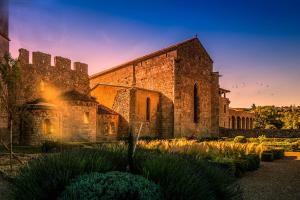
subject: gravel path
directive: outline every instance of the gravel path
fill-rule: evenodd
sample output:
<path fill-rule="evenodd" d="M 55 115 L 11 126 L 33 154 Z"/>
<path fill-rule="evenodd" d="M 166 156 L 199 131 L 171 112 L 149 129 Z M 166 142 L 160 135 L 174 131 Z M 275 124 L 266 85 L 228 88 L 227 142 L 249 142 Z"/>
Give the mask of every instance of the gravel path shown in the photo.
<path fill-rule="evenodd" d="M 243 178 L 239 180 L 240 185 L 244 192 L 243 197 L 244 200 L 300 200 L 300 152 L 287 152 L 285 159 L 277 160 L 273 162 L 262 162 L 260 169 L 254 172 L 245 173 L 247 174 Z"/>

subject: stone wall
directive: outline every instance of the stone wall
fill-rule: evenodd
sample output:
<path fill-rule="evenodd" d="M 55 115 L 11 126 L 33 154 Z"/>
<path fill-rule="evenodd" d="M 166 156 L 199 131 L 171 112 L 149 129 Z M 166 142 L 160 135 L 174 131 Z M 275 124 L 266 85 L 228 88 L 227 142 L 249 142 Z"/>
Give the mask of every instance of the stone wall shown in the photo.
<path fill-rule="evenodd" d="M 200 43 L 196 40 L 193 40 L 185 44 L 178 49 L 178 57 L 176 61 L 175 80 L 175 99 L 174 103 L 175 115 L 175 129 L 176 137 L 181 137 L 194 134 L 199 135 L 208 135 L 216 130 L 215 124 L 217 119 L 213 118 L 219 115 L 213 108 L 216 103 L 218 108 L 218 102 L 214 102 L 215 94 L 215 90 L 218 86 L 218 82 L 216 81 L 212 72 L 212 61 Z M 198 88 L 199 100 L 199 123 L 194 123 L 194 87 L 196 84 Z"/>
<path fill-rule="evenodd" d="M 156 91 L 161 93 L 161 97 L 160 101 L 161 105 L 161 124 L 159 132 L 160 135 L 166 138 L 173 137 L 174 127 L 174 73 L 174 69 L 175 59 L 177 55 L 176 51 L 169 51 L 171 52 L 164 53 L 137 63 L 134 69 L 135 79 L 135 83 L 136 87 Z"/>
<path fill-rule="evenodd" d="M 130 106 L 130 87 L 116 86 L 105 84 L 100 84 L 91 91 L 91 95 L 94 96 L 99 103 L 111 109 L 120 115 L 119 121 L 119 125 L 118 136 L 122 137 L 122 136 L 127 134 L 128 132 L 128 125 L 130 118 L 129 108 Z"/>
<path fill-rule="evenodd" d="M 68 141 L 96 141 L 97 118 L 97 103 L 89 102 L 75 101 L 66 102 L 63 106 L 62 117 L 62 131 L 61 129 L 63 140 Z"/>
<path fill-rule="evenodd" d="M 44 140 L 59 140 L 61 137 L 61 132 L 60 128 L 61 120 L 61 114 L 58 110 L 54 109 L 44 108 L 40 108 L 36 107 L 38 108 L 33 108 L 29 110 L 28 111 L 25 115 L 26 117 L 23 118 L 21 122 L 21 126 L 20 139 L 20 144 L 25 145 L 37 145 L 41 144 Z M 45 120 L 49 120 L 49 127 L 51 130 L 51 132 L 45 132 Z"/>
<path fill-rule="evenodd" d="M 230 128 L 231 125 L 230 124 L 229 106 L 229 104 L 230 102 L 228 98 L 223 97 L 219 97 L 219 108 L 220 112 L 219 119 L 219 126 L 225 128 Z"/>
<path fill-rule="evenodd" d="M 118 138 L 119 117 L 119 115 L 117 114 L 100 114 L 98 115 L 97 130 L 97 134 L 96 139 L 97 141 L 108 140 L 113 140 Z"/>
<path fill-rule="evenodd" d="M 9 41 L 8 36 L 9 38 L 8 31 L 8 0 L 1 0 L 0 3 L 0 58 L 5 54 L 3 53 L 9 52 Z"/>
<path fill-rule="evenodd" d="M 142 89 L 135 89 L 134 95 L 135 95 L 134 99 L 135 99 L 134 107 L 135 107 L 134 111 L 134 115 L 132 120 L 133 130 L 135 134 L 137 134 L 141 126 L 143 123 L 141 131 L 140 136 L 149 136 L 156 137 L 161 136 L 160 130 L 161 123 L 160 100 L 160 93 Z M 149 102 L 149 118 L 147 121 L 147 97 Z"/>
<path fill-rule="evenodd" d="M 244 136 L 248 138 L 253 137 L 257 137 L 263 135 L 264 135 L 269 138 L 300 138 L 300 131 L 299 129 L 295 130 L 291 129 L 282 130 L 264 129 L 250 129 L 246 130 L 228 129 L 220 128 L 220 137 L 228 137 L 232 138 L 238 136 Z"/>
<path fill-rule="evenodd" d="M 20 49 L 19 59 L 21 64 L 21 80 L 20 89 L 21 93 L 19 98 L 19 103 L 23 103 L 34 100 L 38 98 L 47 98 L 60 95 L 60 93 L 72 90 L 75 90 L 81 93 L 85 94 L 89 94 L 89 85 L 88 66 L 83 63 L 75 62 L 73 66 L 75 68 L 71 70 L 71 62 L 69 59 L 58 56 L 54 58 L 54 66 L 51 66 L 51 55 L 40 52 L 32 52 L 32 64 L 29 63 L 29 52 L 25 49 Z"/>
<path fill-rule="evenodd" d="M 133 82 L 133 65 L 126 65 L 114 70 L 101 72 L 91 76 L 90 80 L 90 84 L 91 88 L 95 87 L 98 83 L 105 84 L 115 85 L 126 86 L 132 86 Z"/>

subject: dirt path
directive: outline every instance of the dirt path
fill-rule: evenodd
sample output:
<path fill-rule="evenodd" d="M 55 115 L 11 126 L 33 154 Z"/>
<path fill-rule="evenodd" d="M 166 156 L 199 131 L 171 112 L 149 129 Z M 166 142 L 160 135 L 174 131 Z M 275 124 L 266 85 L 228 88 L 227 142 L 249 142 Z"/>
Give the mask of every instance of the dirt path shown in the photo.
<path fill-rule="evenodd" d="M 239 180 L 240 185 L 244 192 L 243 197 L 246 200 L 300 200 L 300 152 L 287 152 L 285 159 L 277 160 L 273 162 L 262 162 L 260 169 L 254 172 L 250 172 L 246 174 L 243 178 Z"/>

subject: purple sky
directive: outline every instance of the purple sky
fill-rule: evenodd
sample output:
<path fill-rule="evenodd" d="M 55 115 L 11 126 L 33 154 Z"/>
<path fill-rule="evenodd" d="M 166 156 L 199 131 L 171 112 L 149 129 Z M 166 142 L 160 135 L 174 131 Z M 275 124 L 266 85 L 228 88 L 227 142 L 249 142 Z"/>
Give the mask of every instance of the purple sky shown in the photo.
<path fill-rule="evenodd" d="M 26 48 L 31 51 L 41 51 L 69 58 L 73 61 L 80 61 L 89 64 L 89 74 L 95 73 L 167 46 L 192 37 L 197 34 L 214 61 L 214 68 L 222 74 L 221 87 L 231 90 L 229 95 L 232 107 L 249 107 L 253 103 L 260 105 L 300 105 L 300 91 L 299 87 L 300 79 L 300 3 L 296 0 L 282 1 L 278 0 L 228 1 L 174 1 L 116 1 L 76 0 L 71 1 L 63 0 L 10 0 L 10 24 L 11 54 L 16 57 L 19 48 Z"/>

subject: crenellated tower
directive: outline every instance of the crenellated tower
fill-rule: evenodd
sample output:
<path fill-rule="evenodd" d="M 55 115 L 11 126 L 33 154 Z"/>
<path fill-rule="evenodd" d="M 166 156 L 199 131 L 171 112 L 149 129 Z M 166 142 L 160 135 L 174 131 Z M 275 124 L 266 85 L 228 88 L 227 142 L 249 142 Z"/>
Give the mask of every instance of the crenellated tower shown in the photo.
<path fill-rule="evenodd" d="M 3 53 L 9 52 L 9 39 L 8 16 L 8 1 L 6 0 L 1 0 L 0 3 L 0 58 L 5 54 Z"/>
<path fill-rule="evenodd" d="M 56 96 L 63 92 L 72 91 L 76 91 L 82 94 L 90 95 L 89 94 L 90 87 L 89 86 L 88 65 L 84 63 L 78 62 L 74 62 L 72 67 L 72 63 L 70 59 L 59 56 L 54 56 L 54 66 L 51 65 L 51 55 L 46 53 L 35 51 L 37 52 L 32 52 L 32 63 L 29 62 L 30 58 L 30 52 L 25 49 L 19 49 L 19 59 L 21 67 L 21 76 L 22 88 L 20 88 L 22 92 L 22 99 L 20 103 L 24 103 L 35 99 L 42 98 L 44 93 L 47 92 L 49 96 Z"/>

